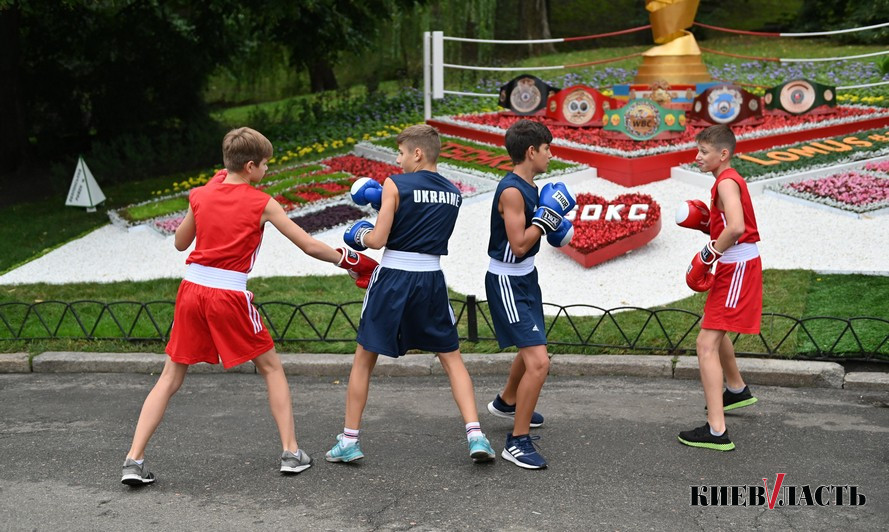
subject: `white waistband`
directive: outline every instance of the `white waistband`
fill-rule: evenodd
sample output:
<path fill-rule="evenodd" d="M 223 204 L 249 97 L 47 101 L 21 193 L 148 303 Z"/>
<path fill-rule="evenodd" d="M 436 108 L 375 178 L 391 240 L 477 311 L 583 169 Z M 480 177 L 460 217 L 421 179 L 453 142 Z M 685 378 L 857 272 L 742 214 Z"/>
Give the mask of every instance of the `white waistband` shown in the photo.
<path fill-rule="evenodd" d="M 759 252 L 756 243 L 743 243 L 739 244 L 736 244 L 726 250 L 724 254 L 720 257 L 719 262 L 726 263 L 732 263 L 745 262 L 759 256 Z"/>
<path fill-rule="evenodd" d="M 534 255 L 518 263 L 507 263 L 491 258 L 489 263 L 488 272 L 497 275 L 520 276 L 530 274 L 534 269 Z"/>
<path fill-rule="evenodd" d="M 248 277 L 246 273 L 205 266 L 195 263 L 189 263 L 187 267 L 184 279 L 193 283 L 212 288 L 229 290 L 246 291 L 247 276 Z"/>
<path fill-rule="evenodd" d="M 386 268 L 417 272 L 432 271 L 437 271 L 441 270 L 439 255 L 435 255 L 386 249 L 383 254 L 380 263 L 381 266 Z"/>

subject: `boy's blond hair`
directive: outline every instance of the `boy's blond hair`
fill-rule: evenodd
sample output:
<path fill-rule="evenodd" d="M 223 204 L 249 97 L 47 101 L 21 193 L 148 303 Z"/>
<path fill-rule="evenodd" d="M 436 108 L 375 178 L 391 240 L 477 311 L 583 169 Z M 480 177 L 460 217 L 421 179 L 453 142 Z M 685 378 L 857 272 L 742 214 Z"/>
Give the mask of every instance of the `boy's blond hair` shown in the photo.
<path fill-rule="evenodd" d="M 418 148 L 422 151 L 427 161 L 434 163 L 437 161 L 441 147 L 441 143 L 438 131 L 431 126 L 424 124 L 418 124 L 405 128 L 396 138 L 397 144 L 405 147 L 407 152 Z"/>
<path fill-rule="evenodd" d="M 696 143 L 707 143 L 719 150 L 723 148 L 729 150 L 729 157 L 733 156 L 736 145 L 736 139 L 734 134 L 728 126 L 723 124 L 719 124 L 707 128 L 698 133 L 695 138 Z"/>
<path fill-rule="evenodd" d="M 263 159 L 271 158 L 273 154 L 273 147 L 270 141 L 263 135 L 257 131 L 248 127 L 242 127 L 231 130 L 225 135 L 222 145 L 224 166 L 230 172 L 241 172 L 249 161 L 253 161 L 258 166 Z"/>

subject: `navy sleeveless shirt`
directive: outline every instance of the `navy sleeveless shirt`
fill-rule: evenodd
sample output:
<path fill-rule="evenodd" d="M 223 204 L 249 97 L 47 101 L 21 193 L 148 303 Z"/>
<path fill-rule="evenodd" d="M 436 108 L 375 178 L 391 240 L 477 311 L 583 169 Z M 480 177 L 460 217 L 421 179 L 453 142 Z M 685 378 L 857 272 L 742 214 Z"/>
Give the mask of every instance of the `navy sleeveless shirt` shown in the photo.
<path fill-rule="evenodd" d="M 448 255 L 447 243 L 454 229 L 459 209 L 462 203 L 462 196 L 459 190 L 451 181 L 437 173 L 425 170 L 419 172 L 389 176 L 398 188 L 399 198 L 399 205 L 394 217 L 393 224 L 385 247 L 390 250 L 438 255 Z"/>
<path fill-rule="evenodd" d="M 512 187 L 517 188 L 523 196 L 525 216 L 525 228 L 529 227 L 539 200 L 537 187 L 527 182 L 516 174 L 509 172 L 499 183 L 494 194 L 491 213 L 490 234 L 488 249 L 489 257 L 506 263 L 519 263 L 537 254 L 540 247 L 540 240 L 522 257 L 516 257 L 510 248 L 503 218 L 498 209 L 501 194 L 506 189 Z"/>

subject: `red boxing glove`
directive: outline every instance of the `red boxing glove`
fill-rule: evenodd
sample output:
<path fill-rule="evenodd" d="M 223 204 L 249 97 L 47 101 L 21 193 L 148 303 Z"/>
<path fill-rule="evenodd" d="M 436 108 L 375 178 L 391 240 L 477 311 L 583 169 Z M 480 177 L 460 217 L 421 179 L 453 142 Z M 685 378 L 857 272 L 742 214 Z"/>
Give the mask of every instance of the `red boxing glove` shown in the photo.
<path fill-rule="evenodd" d="M 373 272 L 379 264 L 373 259 L 361 253 L 345 248 L 337 248 L 336 250 L 341 253 L 341 258 L 335 265 L 347 270 L 356 283 L 359 288 L 366 289 L 369 285 L 371 276 Z"/>
<path fill-rule="evenodd" d="M 723 255 L 714 248 L 715 241 L 710 241 L 700 252 L 694 256 L 686 272 L 686 284 L 693 290 L 697 292 L 705 292 L 712 288 L 716 277 L 711 272 L 711 266 Z"/>
<path fill-rule="evenodd" d="M 710 214 L 709 209 L 706 204 L 700 200 L 687 200 L 678 207 L 675 217 L 676 222 L 679 226 L 699 230 L 709 235 L 710 231 L 709 225 L 710 221 Z"/>
<path fill-rule="evenodd" d="M 208 184 L 215 183 L 220 183 L 226 179 L 227 175 L 227 169 L 223 168 L 216 173 L 208 182 Z"/>

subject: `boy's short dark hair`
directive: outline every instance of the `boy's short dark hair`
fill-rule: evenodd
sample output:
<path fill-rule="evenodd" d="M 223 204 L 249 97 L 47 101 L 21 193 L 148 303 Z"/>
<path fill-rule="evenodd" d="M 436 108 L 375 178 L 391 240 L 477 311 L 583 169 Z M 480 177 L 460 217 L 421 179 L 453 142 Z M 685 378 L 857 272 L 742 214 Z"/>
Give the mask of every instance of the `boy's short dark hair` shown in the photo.
<path fill-rule="evenodd" d="M 733 156 L 736 145 L 736 139 L 734 134 L 728 126 L 723 124 L 719 124 L 707 128 L 698 133 L 695 138 L 696 143 L 707 143 L 714 147 L 718 150 L 723 149 L 728 149 L 730 157 Z"/>
<path fill-rule="evenodd" d="M 418 148 L 422 151 L 427 161 L 432 162 L 436 162 L 440 153 L 441 143 L 438 131 L 433 127 L 426 124 L 418 124 L 405 128 L 396 138 L 397 145 L 403 145 L 408 152 Z"/>
<path fill-rule="evenodd" d="M 526 119 L 521 119 L 509 127 L 505 135 L 505 146 L 514 165 L 524 162 L 527 149 L 532 146 L 537 150 L 543 144 L 550 144 L 553 139 L 552 132 L 542 123 Z"/>
<path fill-rule="evenodd" d="M 222 145 L 224 166 L 230 172 L 241 172 L 248 162 L 252 161 L 258 165 L 264 159 L 272 158 L 273 152 L 273 147 L 270 141 L 263 135 L 257 131 L 248 127 L 242 127 L 231 130 L 225 135 Z"/>

